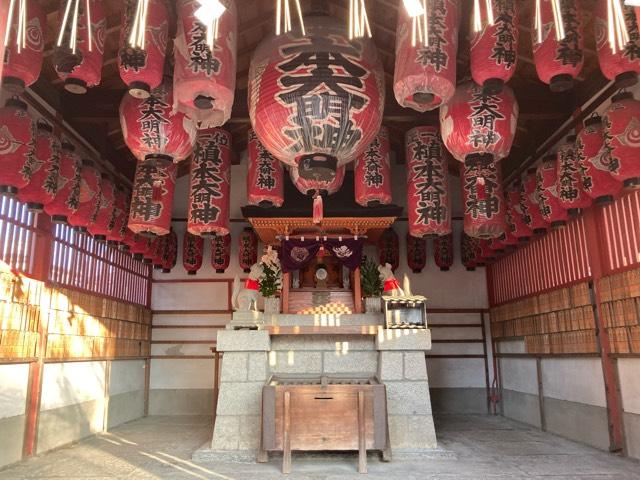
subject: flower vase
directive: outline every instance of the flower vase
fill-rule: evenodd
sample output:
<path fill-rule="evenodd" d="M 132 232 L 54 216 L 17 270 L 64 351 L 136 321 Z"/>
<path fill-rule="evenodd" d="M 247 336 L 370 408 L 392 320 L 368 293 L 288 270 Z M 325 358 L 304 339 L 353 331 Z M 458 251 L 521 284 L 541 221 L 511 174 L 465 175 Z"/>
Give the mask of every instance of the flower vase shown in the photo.
<path fill-rule="evenodd" d="M 276 314 L 280 313 L 280 297 L 274 297 L 264 297 L 264 313 L 269 314 Z"/>

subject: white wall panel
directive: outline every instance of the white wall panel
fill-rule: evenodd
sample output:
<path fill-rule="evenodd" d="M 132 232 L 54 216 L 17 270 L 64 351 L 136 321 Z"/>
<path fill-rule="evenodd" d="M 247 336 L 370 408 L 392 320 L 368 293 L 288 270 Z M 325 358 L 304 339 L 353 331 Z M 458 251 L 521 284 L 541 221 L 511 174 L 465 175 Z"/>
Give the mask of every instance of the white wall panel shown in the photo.
<path fill-rule="evenodd" d="M 145 362 L 142 360 L 123 360 L 121 361 L 113 361 L 111 364 L 109 388 L 109 395 L 116 395 L 133 391 L 144 390 L 145 368 Z"/>
<path fill-rule="evenodd" d="M 606 407 L 606 402 L 603 376 L 600 358 L 559 358 L 555 359 L 542 359 L 542 372 L 544 396 L 569 401 L 604 407 Z"/>
<path fill-rule="evenodd" d="M 12 365 L 0 365 L 0 419 L 21 415 L 25 413 L 28 380 L 29 364 L 14 364 Z"/>
<path fill-rule="evenodd" d="M 624 411 L 640 415 L 640 359 L 636 358 L 622 358 L 617 360 L 618 364 L 619 380 L 622 398 L 622 402 Z"/>
<path fill-rule="evenodd" d="M 500 369 L 502 388 L 509 390 L 536 395 L 538 394 L 538 387 L 536 363 L 536 359 L 504 358 L 500 358 Z"/>
<path fill-rule="evenodd" d="M 427 365 L 430 387 L 435 388 L 486 388 L 484 360 L 480 358 L 476 359 L 442 358 L 427 358 Z"/>
<path fill-rule="evenodd" d="M 177 359 L 152 359 L 151 366 L 150 389 L 202 389 L 213 388 L 214 370 L 214 359 L 191 359 L 187 360 Z"/>
<path fill-rule="evenodd" d="M 41 410 L 47 410 L 77 404 L 82 402 L 104 398 L 105 384 L 105 362 L 70 362 L 68 363 L 51 363 L 44 366 L 42 391 Z"/>

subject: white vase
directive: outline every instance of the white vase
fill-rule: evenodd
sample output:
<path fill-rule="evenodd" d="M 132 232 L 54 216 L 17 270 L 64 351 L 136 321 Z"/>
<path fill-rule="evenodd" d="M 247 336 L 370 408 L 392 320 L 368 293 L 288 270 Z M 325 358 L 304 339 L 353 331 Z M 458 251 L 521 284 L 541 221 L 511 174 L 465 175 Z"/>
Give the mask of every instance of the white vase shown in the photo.
<path fill-rule="evenodd" d="M 264 313 L 276 314 L 280 312 L 280 297 L 264 297 Z"/>
<path fill-rule="evenodd" d="M 365 297 L 365 309 L 367 313 L 381 313 L 382 310 L 381 305 L 381 297 Z"/>

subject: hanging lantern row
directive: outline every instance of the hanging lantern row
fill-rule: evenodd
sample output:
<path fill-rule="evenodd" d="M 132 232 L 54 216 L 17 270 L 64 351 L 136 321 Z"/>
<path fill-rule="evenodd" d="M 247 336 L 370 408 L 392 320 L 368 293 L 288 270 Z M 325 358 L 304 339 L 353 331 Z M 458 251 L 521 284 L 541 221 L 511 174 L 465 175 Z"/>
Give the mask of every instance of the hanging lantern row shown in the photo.
<path fill-rule="evenodd" d="M 116 188 L 108 174 L 101 174 L 101 178 L 97 196 L 98 200 L 96 203 L 87 228 L 89 234 L 97 241 L 106 241 L 110 230 L 110 225 L 115 213 Z"/>
<path fill-rule="evenodd" d="M 78 201 L 77 209 L 68 218 L 68 223 L 75 228 L 75 231 L 86 232 L 91 220 L 91 218 L 100 200 L 100 183 L 101 179 L 99 171 L 95 168 L 95 164 L 90 160 L 83 159 L 80 171 L 80 179 Z"/>
<path fill-rule="evenodd" d="M 422 238 L 417 238 L 407 233 L 406 240 L 406 248 L 407 264 L 414 274 L 420 273 L 425 268 L 427 259 L 427 248 L 426 239 Z"/>
<path fill-rule="evenodd" d="M 378 241 L 379 264 L 381 265 L 390 264 L 393 271 L 394 271 L 398 268 L 400 260 L 399 245 L 400 244 L 398 235 L 393 228 L 386 228 L 381 235 Z M 426 246 L 425 248 L 425 257 L 426 255 Z"/>
<path fill-rule="evenodd" d="M 202 267 L 204 252 L 204 239 L 200 236 L 192 234 L 186 230 L 183 240 L 183 252 L 182 256 L 183 262 L 183 266 L 189 275 L 196 275 L 198 270 Z"/>
<path fill-rule="evenodd" d="M 370 206 L 387 205 L 392 202 L 391 175 L 389 134 L 387 127 L 382 127 L 371 144 L 367 147 L 363 153 L 356 158 L 354 169 L 354 180 L 355 202 L 364 207 Z"/>
<path fill-rule="evenodd" d="M 247 200 L 249 205 L 257 205 L 263 207 L 281 207 L 284 202 L 284 171 L 282 163 L 278 160 L 262 145 L 254 131 L 251 128 L 248 133 L 247 153 L 248 157 L 247 186 Z"/>
<path fill-rule="evenodd" d="M 211 264 L 217 273 L 224 273 L 229 266 L 231 253 L 231 237 L 230 233 L 225 235 L 215 235 L 211 240 Z"/>

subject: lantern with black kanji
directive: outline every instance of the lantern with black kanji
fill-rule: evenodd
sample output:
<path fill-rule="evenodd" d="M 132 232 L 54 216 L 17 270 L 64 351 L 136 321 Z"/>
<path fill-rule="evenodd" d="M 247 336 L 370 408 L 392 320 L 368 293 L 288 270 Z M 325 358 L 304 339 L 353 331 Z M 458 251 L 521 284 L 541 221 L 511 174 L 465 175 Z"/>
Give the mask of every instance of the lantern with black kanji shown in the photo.
<path fill-rule="evenodd" d="M 165 157 L 152 157 L 137 163 L 133 186 L 128 224 L 129 228 L 135 233 L 147 235 L 165 235 L 170 232 L 171 215 L 177 172 L 177 165 Z"/>
<path fill-rule="evenodd" d="M 27 110 L 27 104 L 16 98 L 9 98 L 4 107 L 0 109 L 0 193 L 14 195 L 22 188 L 28 185 L 31 179 L 33 172 L 37 167 L 38 162 L 34 155 L 35 125 Z"/>
<path fill-rule="evenodd" d="M 405 136 L 407 169 L 407 204 L 409 232 L 412 236 L 419 237 L 444 235 L 451 232 L 451 215 L 449 203 L 447 154 L 445 150 L 437 128 L 429 126 L 411 128 Z"/>
<path fill-rule="evenodd" d="M 467 235 L 463 230 L 461 233 L 461 260 L 463 265 L 467 271 L 474 271 L 478 265 L 480 252 L 480 239 Z"/>
<path fill-rule="evenodd" d="M 495 251 L 490 248 L 491 243 L 493 239 L 479 239 L 479 252 L 476 261 L 476 265 L 482 267 L 487 265 L 491 263 L 496 260 L 498 255 Z"/>
<path fill-rule="evenodd" d="M 392 201 L 389 133 L 387 127 L 382 127 L 373 141 L 361 155 L 356 158 L 354 169 L 354 180 L 355 202 L 362 206 L 367 206 L 388 205 Z"/>
<path fill-rule="evenodd" d="M 284 171 L 282 163 L 267 151 L 257 137 L 254 131 L 251 128 L 248 133 L 248 142 L 247 146 L 248 160 L 247 185 L 247 200 L 249 205 L 257 205 L 263 207 L 280 207 L 284 202 Z"/>
<path fill-rule="evenodd" d="M 164 84 L 153 90 L 148 98 L 142 99 L 125 94 L 121 102 L 119 110 L 120 122 L 124 139 L 126 144 L 136 158 L 141 161 L 147 158 L 164 157 L 176 162 L 184 159 L 192 153 L 196 138 L 196 131 L 195 124 L 181 113 L 172 113 L 173 99 L 171 88 Z"/>
<path fill-rule="evenodd" d="M 306 36 L 297 29 L 265 40 L 253 54 L 249 75 L 249 114 L 252 126 L 264 147 L 282 162 L 302 169 L 301 173 L 312 179 L 320 176 L 333 177 L 338 166 L 355 160 L 373 140 L 380 128 L 384 103 L 384 74 L 374 42 L 369 38 L 356 38 L 349 40 L 346 23 L 326 16 L 305 17 Z"/>
<path fill-rule="evenodd" d="M 229 266 L 230 262 L 231 248 L 231 234 L 225 235 L 215 235 L 211 240 L 211 264 L 212 266 L 218 274 L 224 273 Z"/>
<path fill-rule="evenodd" d="M 119 248 L 123 251 L 131 253 L 131 249 L 134 245 L 140 236 L 134 233 L 130 230 L 125 222 L 122 232 L 122 237 L 123 239 L 119 246 Z"/>
<path fill-rule="evenodd" d="M 467 160 L 463 168 L 462 181 L 464 220 L 464 232 L 473 237 L 491 239 L 501 236 L 505 231 L 505 222 L 506 204 L 502 189 L 502 182 L 499 164 L 482 158 L 477 158 L 473 160 Z"/>
<path fill-rule="evenodd" d="M 557 154 L 557 172 L 556 187 L 561 206 L 566 209 L 570 216 L 574 216 L 578 214 L 580 209 L 588 208 L 591 203 L 591 198 L 584 193 L 582 186 L 582 171 L 577 157 L 575 153 L 575 145 L 576 135 L 571 135 L 567 137 L 565 142 L 558 147 Z"/>
<path fill-rule="evenodd" d="M 68 91 L 75 94 L 85 94 L 88 88 L 95 86 L 100 83 L 106 34 L 106 20 L 102 0 L 88 0 L 75 2 L 69 0 L 61 2 L 58 17 L 59 21 L 67 21 L 63 34 L 59 39 L 59 45 L 54 46 L 53 65 L 57 74 L 65 83 L 64 88 Z M 73 8 L 65 11 L 66 7 L 76 5 L 77 21 L 76 23 Z"/>
<path fill-rule="evenodd" d="M 200 236 L 192 234 L 186 231 L 183 240 L 183 252 L 182 256 L 183 260 L 183 265 L 189 276 L 190 275 L 196 275 L 198 270 L 202 267 L 204 252 L 204 239 Z"/>
<path fill-rule="evenodd" d="M 379 236 L 378 245 L 379 261 L 380 265 L 390 264 L 393 271 L 397 269 L 399 265 L 399 237 L 393 228 L 388 228 Z"/>
<path fill-rule="evenodd" d="M 178 14 L 177 33 L 174 42 L 175 67 L 173 80 L 177 109 L 208 128 L 223 125 L 230 117 L 233 104 L 236 79 L 237 16 L 235 0 L 220 0 L 225 10 L 213 25 L 212 43 L 208 44 L 207 27 L 196 17 L 196 11 L 202 7 L 198 0 L 178 0 L 177 5 Z"/>
<path fill-rule="evenodd" d="M 75 152 L 75 147 L 63 141 L 60 160 L 60 166 L 57 179 L 57 190 L 54 199 L 49 203 L 45 205 L 44 210 L 50 216 L 53 223 L 61 223 L 66 224 L 70 216 L 77 210 L 79 203 L 81 174 L 82 166 L 81 160 Z"/>
<path fill-rule="evenodd" d="M 434 261 L 441 271 L 447 271 L 452 267 L 454 259 L 454 254 L 453 233 L 449 233 L 435 238 L 433 242 L 434 256 Z"/>
<path fill-rule="evenodd" d="M 397 102 L 404 107 L 409 107 L 420 112 L 434 109 L 447 102 L 454 93 L 456 85 L 456 58 L 458 46 L 458 29 L 461 13 L 459 0 L 443 0 L 426 2 L 426 12 L 414 18 L 410 17 L 405 8 L 399 7 L 396 34 L 395 64 L 393 89 Z"/>
<path fill-rule="evenodd" d="M 604 144 L 604 131 L 602 119 L 599 115 L 588 117 L 584 122 L 584 128 L 578 133 L 575 144 L 575 153 L 581 169 L 582 186 L 584 193 L 594 200 L 596 205 L 604 205 L 614 202 L 614 196 L 622 189 L 622 184 L 610 174 L 611 156 Z"/>
<path fill-rule="evenodd" d="M 511 88 L 505 85 L 499 94 L 491 94 L 484 92 L 482 88 L 471 81 L 458 87 L 452 99 L 440 109 L 440 126 L 443 141 L 449 152 L 458 160 L 462 162 L 480 157 L 497 161 L 508 155 L 512 145 L 518 118 L 518 104 Z"/>
<path fill-rule="evenodd" d="M 165 240 L 164 238 L 164 251 L 162 257 L 162 273 L 170 273 L 172 269 L 176 266 L 178 253 L 178 238 L 173 228 L 170 228 L 170 231 Z"/>
<path fill-rule="evenodd" d="M 120 48 L 118 52 L 118 66 L 121 79 L 127 86 L 130 94 L 138 98 L 146 98 L 150 95 L 150 91 L 158 87 L 162 83 L 164 70 L 165 56 L 167 47 L 169 26 L 167 9 L 164 0 L 148 0 L 145 5 L 147 10 L 144 15 L 144 25 L 137 25 L 145 30 L 143 39 L 139 39 L 132 30 L 136 20 L 140 21 L 137 10 L 138 0 L 126 0 L 122 9 L 120 36 Z"/>
<path fill-rule="evenodd" d="M 163 237 L 155 237 L 149 238 L 149 245 L 143 256 L 143 263 L 149 265 L 153 264 L 154 260 L 154 255 L 156 255 L 157 250 L 162 242 Z"/>
<path fill-rule="evenodd" d="M 427 249 L 426 239 L 422 238 L 417 238 L 407 233 L 406 239 L 407 257 L 407 264 L 413 273 L 420 273 L 426 265 Z"/>
<path fill-rule="evenodd" d="M 583 15 L 579 8 L 578 0 L 535 0 L 536 12 L 532 12 L 531 16 L 533 29 L 531 29 L 534 61 L 538 76 L 541 81 L 549 85 L 552 92 L 562 92 L 571 89 L 582 68 L 584 59 L 584 34 Z M 553 13 L 556 3 L 560 6 L 559 12 Z M 562 22 L 556 24 L 556 17 Z"/>
<path fill-rule="evenodd" d="M 41 72 L 44 50 L 44 30 L 46 26 L 46 18 L 36 0 L 25 1 L 26 9 L 24 13 L 26 20 L 24 35 L 22 39 L 18 38 L 18 22 L 14 21 L 10 27 L 11 28 L 6 45 L 2 75 L 2 87 L 13 94 L 21 94 L 25 88 L 32 85 L 38 78 Z M 18 12 L 14 10 L 13 18 L 18 19 Z M 2 19 L 3 24 L 6 19 Z M 16 3 L 16 9 L 19 4 Z"/>
<path fill-rule="evenodd" d="M 245 273 L 249 273 L 252 266 L 257 262 L 258 248 L 258 238 L 251 227 L 244 228 L 239 237 L 239 249 L 238 254 L 239 264 Z"/>
<path fill-rule="evenodd" d="M 486 93 L 496 93 L 500 91 L 505 83 L 512 78 L 516 70 L 518 51 L 519 30 L 518 25 L 518 0 L 489 0 L 489 2 L 477 2 L 474 14 L 481 16 L 477 19 L 480 23 L 479 29 L 472 28 L 470 43 L 470 67 L 472 77 L 475 83 L 482 86 Z M 490 15 L 494 21 L 485 21 Z M 492 10 L 489 14 L 488 5 Z"/>
<path fill-rule="evenodd" d="M 161 270 L 162 268 L 163 257 L 170 235 L 165 235 L 160 237 L 156 237 L 156 241 L 154 244 L 153 251 L 151 254 L 151 262 L 153 266 L 154 270 Z"/>
<path fill-rule="evenodd" d="M 88 229 L 89 234 L 91 234 L 96 241 L 105 242 L 110 230 L 110 225 L 115 213 L 115 208 L 116 188 L 109 175 L 102 173 L 101 178 L 99 192 L 99 200 L 93 213 Z"/>
<path fill-rule="evenodd" d="M 528 241 L 533 233 L 530 227 L 525 220 L 525 214 L 522 207 L 522 186 L 520 181 L 516 181 L 512 186 L 507 189 L 506 194 L 507 207 L 505 220 L 507 225 L 507 232 L 520 242 L 524 242 Z"/>
<path fill-rule="evenodd" d="M 561 204 L 557 187 L 557 157 L 553 153 L 544 157 L 536 172 L 536 185 L 539 208 L 543 218 L 553 228 L 561 227 L 567 224 L 568 216 L 568 212 Z"/>
<path fill-rule="evenodd" d="M 610 161 L 609 165 L 610 171 L 614 178 L 622 182 L 624 188 L 640 188 L 640 162 L 638 158 L 640 151 L 640 101 L 636 100 L 631 92 L 623 92 L 613 95 L 611 104 L 603 116 L 605 144 L 610 154 Z"/>
<path fill-rule="evenodd" d="M 78 208 L 68 218 L 69 225 L 73 226 L 76 231 L 86 232 L 96 208 L 100 200 L 100 191 L 101 177 L 100 172 L 96 169 L 93 161 L 84 159 L 82 163 L 80 178 L 80 190 L 78 198 Z"/>
<path fill-rule="evenodd" d="M 115 192 L 114 209 L 107 230 L 107 242 L 111 245 L 116 245 L 122 243 L 125 239 L 128 222 L 129 204 L 129 195 L 125 190 L 125 189 L 118 185 Z"/>
<path fill-rule="evenodd" d="M 219 234 L 224 235 L 229 233 L 230 183 L 231 153 L 231 134 L 223 129 L 211 128 L 204 130 L 200 130 L 198 134 L 195 151 L 191 161 L 190 188 L 188 203 L 188 221 L 187 230 L 194 235 L 206 235 Z"/>
<path fill-rule="evenodd" d="M 142 235 L 134 233 L 130 247 L 129 251 L 133 256 L 134 260 L 142 261 L 145 257 L 149 255 L 152 249 L 152 238 Z"/>
<path fill-rule="evenodd" d="M 637 83 L 638 73 L 640 73 L 640 34 L 638 28 L 638 23 L 633 6 L 625 6 L 621 0 L 596 1 L 594 7 L 594 34 L 600 69 L 603 75 L 609 80 L 615 80 L 617 88 L 623 88 L 631 86 Z M 619 22 L 620 18 L 616 15 L 617 5 L 613 5 L 613 2 L 618 2 L 623 21 Z"/>
<path fill-rule="evenodd" d="M 54 199 L 57 192 L 58 184 L 58 174 L 60 167 L 61 146 L 58 138 L 53 135 L 53 129 L 49 124 L 43 123 L 38 123 L 36 130 L 35 146 L 33 154 L 33 167 L 29 184 L 20 189 L 17 197 L 19 201 L 26 204 L 28 209 L 35 212 L 42 212 L 44 206 L 50 203 Z"/>
<path fill-rule="evenodd" d="M 520 193 L 520 205 L 522 212 L 522 217 L 525 223 L 536 236 L 546 232 L 548 225 L 540 210 L 537 185 L 537 171 L 535 167 L 528 169 L 524 180 L 522 183 Z"/>

